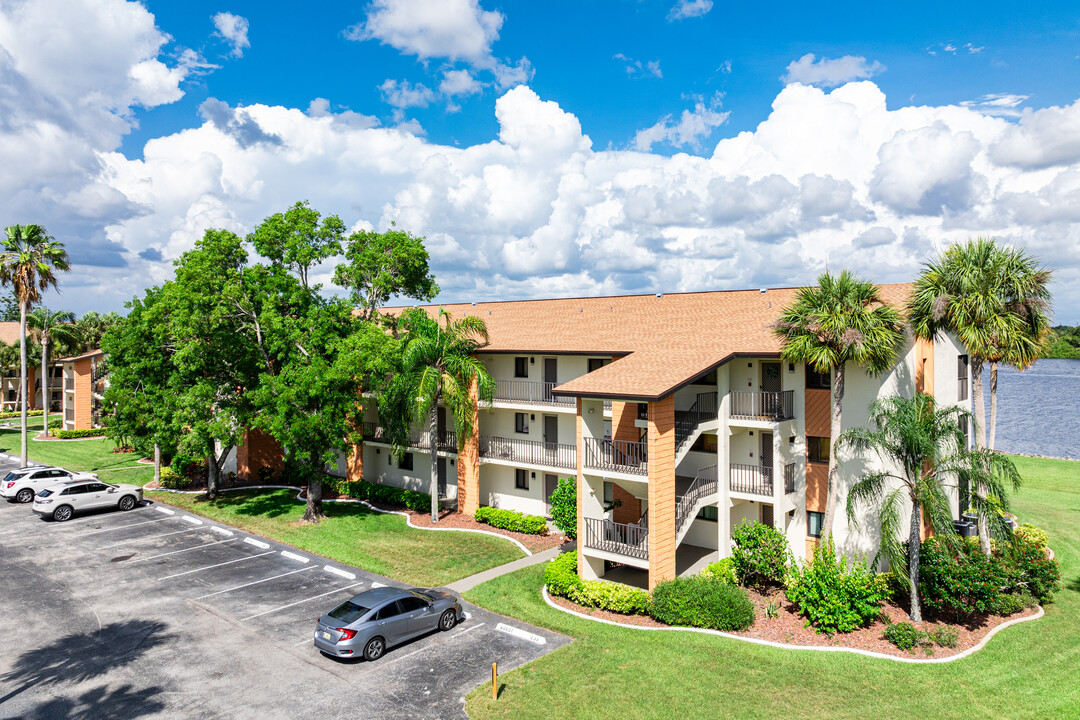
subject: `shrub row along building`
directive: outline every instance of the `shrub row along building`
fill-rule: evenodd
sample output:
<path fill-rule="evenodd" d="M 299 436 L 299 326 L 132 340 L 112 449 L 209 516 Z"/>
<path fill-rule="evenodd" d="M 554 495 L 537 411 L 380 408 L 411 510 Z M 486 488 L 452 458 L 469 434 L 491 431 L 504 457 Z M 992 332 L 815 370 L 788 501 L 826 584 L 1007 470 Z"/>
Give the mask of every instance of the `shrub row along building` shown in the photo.
<path fill-rule="evenodd" d="M 782 530 L 797 558 L 808 557 L 817 541 L 825 507 L 831 427 L 831 377 L 780 359 L 780 343 L 772 328 L 782 309 L 794 300 L 796 289 L 761 290 L 481 303 L 443 306 L 455 317 L 474 315 L 486 321 L 491 341 L 479 354 L 498 387 L 492 407 L 474 407 L 476 433 L 459 445 L 445 408 L 438 411 L 438 457 L 430 458 L 423 428 L 414 427 L 408 453 L 397 459 L 384 441 L 375 408 L 366 409 L 363 443 L 339 460 L 336 475 L 428 491 L 432 461 L 439 464 L 444 483 L 437 489 L 468 515 L 484 504 L 540 515 L 549 512 L 548 500 L 560 477 L 576 477 L 579 500 L 579 572 L 583 578 L 609 577 L 650 587 L 730 552 L 731 528 L 742 521 L 761 521 Z M 868 407 L 875 398 L 923 390 L 943 404 L 967 402 L 967 357 L 951 337 L 932 342 L 906 342 L 892 370 L 873 378 L 856 366 L 848 366 L 842 429 L 868 423 Z M 874 554 L 878 544 L 869 515 L 855 533 L 839 508 L 834 533 L 839 549 Z M 843 458 L 839 480 L 846 487 L 879 461 L 872 457 Z M 237 471 L 254 469 L 250 458 L 265 456 L 266 444 L 254 439 L 238 451 Z M 881 285 L 881 298 L 900 308 L 907 299 L 911 285 Z"/>

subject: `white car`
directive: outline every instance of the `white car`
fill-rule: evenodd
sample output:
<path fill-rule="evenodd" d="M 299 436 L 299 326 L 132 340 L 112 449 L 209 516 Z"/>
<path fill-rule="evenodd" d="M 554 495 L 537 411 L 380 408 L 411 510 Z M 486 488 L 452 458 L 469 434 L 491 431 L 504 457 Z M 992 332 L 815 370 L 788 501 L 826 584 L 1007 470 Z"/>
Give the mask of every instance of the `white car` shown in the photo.
<path fill-rule="evenodd" d="M 44 517 L 49 517 L 60 522 L 70 519 L 74 513 L 89 510 L 112 508 L 129 511 L 143 501 L 143 490 L 139 486 L 127 484 L 110 484 L 94 480 L 74 480 L 51 486 L 39 492 L 34 498 L 33 511 Z"/>
<path fill-rule="evenodd" d="M 69 480 L 98 480 L 98 475 L 91 473 L 72 472 L 59 467 L 30 466 L 17 469 L 10 472 L 0 481 L 0 497 L 5 497 L 9 502 L 30 503 L 38 492 L 52 485 Z"/>

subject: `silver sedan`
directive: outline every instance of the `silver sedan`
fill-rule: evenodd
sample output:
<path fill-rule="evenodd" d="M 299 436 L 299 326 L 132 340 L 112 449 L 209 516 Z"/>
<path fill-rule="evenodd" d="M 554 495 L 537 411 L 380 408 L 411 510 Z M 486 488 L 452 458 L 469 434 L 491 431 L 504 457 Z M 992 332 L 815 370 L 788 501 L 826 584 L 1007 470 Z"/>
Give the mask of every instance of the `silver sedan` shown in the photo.
<path fill-rule="evenodd" d="M 452 629 L 464 616 L 460 603 L 454 596 L 441 590 L 423 589 L 403 589 L 384 587 L 363 592 L 346 601 L 320 618 L 314 633 L 314 645 L 323 652 L 336 657 L 353 657 L 361 655 L 371 662 L 382 656 L 385 650 L 437 629 L 444 631 Z"/>

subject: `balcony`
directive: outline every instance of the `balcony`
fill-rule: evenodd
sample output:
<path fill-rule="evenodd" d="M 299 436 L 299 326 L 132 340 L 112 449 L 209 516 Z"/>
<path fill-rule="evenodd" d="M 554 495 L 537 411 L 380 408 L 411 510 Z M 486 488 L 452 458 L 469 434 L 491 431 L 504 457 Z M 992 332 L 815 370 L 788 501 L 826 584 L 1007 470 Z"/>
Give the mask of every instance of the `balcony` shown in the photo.
<path fill-rule="evenodd" d="M 780 421 L 794 418 L 794 392 L 789 390 L 780 392 L 744 391 L 733 391 L 729 392 L 730 408 L 730 418 L 773 421 Z"/>
<path fill-rule="evenodd" d="M 364 422 L 362 427 L 363 437 L 367 441 L 390 445 L 389 441 L 386 435 L 385 429 L 374 422 Z M 426 434 L 417 429 L 410 428 L 407 446 L 411 448 L 423 449 L 427 447 L 427 441 Z"/>
<path fill-rule="evenodd" d="M 576 406 L 576 399 L 572 397 L 555 396 L 552 392 L 557 383 L 516 380 L 497 380 L 494 399 L 498 401 L 523 404 L 572 408 Z"/>
<path fill-rule="evenodd" d="M 735 492 L 767 496 L 773 496 L 773 469 L 769 467 L 763 467 L 754 465 L 730 464 L 730 491 Z"/>
<path fill-rule="evenodd" d="M 576 470 L 577 466 L 576 445 L 571 445 L 493 436 L 479 436 L 479 449 L 481 458 L 503 460 L 518 463 L 551 467 L 569 470 Z"/>
<path fill-rule="evenodd" d="M 644 560 L 648 559 L 648 527 L 630 523 L 618 523 L 598 518 L 584 518 L 585 537 L 584 542 L 585 547 L 601 551 L 627 556 Z"/>
<path fill-rule="evenodd" d="M 586 469 L 619 472 L 638 475 L 648 475 L 647 454 L 647 443 L 615 440 L 602 440 L 594 438 L 583 438 L 584 452 L 583 465 Z"/>

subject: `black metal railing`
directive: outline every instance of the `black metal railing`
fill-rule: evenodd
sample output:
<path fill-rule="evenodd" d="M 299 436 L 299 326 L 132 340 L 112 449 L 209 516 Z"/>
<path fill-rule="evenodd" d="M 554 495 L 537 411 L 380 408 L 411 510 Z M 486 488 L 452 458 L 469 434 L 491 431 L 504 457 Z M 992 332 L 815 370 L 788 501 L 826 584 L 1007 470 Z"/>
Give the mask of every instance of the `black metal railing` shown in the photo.
<path fill-rule="evenodd" d="M 779 392 L 744 391 L 733 391 L 729 392 L 730 404 L 730 417 L 739 418 L 777 420 L 785 420 L 794 418 L 794 394 L 791 390 Z"/>
<path fill-rule="evenodd" d="M 367 441 L 389 444 L 385 429 L 374 422 L 369 422 L 365 421 L 362 426 L 363 438 Z M 407 446 L 412 448 L 423 449 L 427 447 L 427 434 L 417 429 L 410 429 Z"/>
<path fill-rule="evenodd" d="M 584 453 L 583 466 L 590 469 L 615 471 L 641 475 L 648 475 L 647 456 L 647 443 L 616 440 L 602 440 L 594 438 L 583 438 Z"/>
<path fill-rule="evenodd" d="M 773 473 L 772 468 L 753 465 L 731 464 L 730 469 L 730 491 L 771 496 L 773 492 Z"/>
<path fill-rule="evenodd" d="M 713 392 L 699 394 L 689 410 L 683 411 L 675 410 L 675 446 L 680 449 L 684 442 L 690 438 L 696 428 L 704 422 L 717 419 L 718 407 L 718 393 Z"/>
<path fill-rule="evenodd" d="M 495 400 L 527 404 L 549 405 L 571 407 L 577 405 L 574 397 L 556 396 L 551 391 L 558 383 L 518 380 L 496 380 Z"/>
<path fill-rule="evenodd" d="M 603 411 L 609 412 L 613 410 L 613 402 L 610 400 L 603 400 Z"/>
<path fill-rule="evenodd" d="M 454 453 L 458 453 L 458 448 L 456 431 L 449 431 L 445 430 L 438 434 L 437 441 L 437 448 L 439 452 Z"/>
<path fill-rule="evenodd" d="M 584 542 L 586 547 L 599 550 L 646 560 L 648 559 L 648 528 L 637 524 L 619 523 L 597 518 L 584 518 L 585 534 Z"/>
<path fill-rule="evenodd" d="M 529 464 L 577 470 L 576 445 L 563 444 L 493 436 L 479 436 L 479 450 L 481 458 L 497 459 Z"/>
<path fill-rule="evenodd" d="M 785 465 L 784 471 L 785 475 L 785 493 L 789 494 L 795 492 L 796 486 L 796 463 L 790 463 Z"/>
<path fill-rule="evenodd" d="M 692 519 L 695 515 L 694 508 L 702 499 L 718 492 L 718 466 L 713 465 L 699 470 L 693 482 L 685 494 L 677 499 L 676 508 L 676 534 L 682 529 L 685 523 Z"/>

